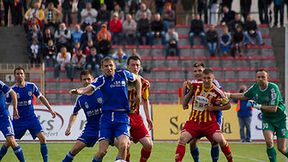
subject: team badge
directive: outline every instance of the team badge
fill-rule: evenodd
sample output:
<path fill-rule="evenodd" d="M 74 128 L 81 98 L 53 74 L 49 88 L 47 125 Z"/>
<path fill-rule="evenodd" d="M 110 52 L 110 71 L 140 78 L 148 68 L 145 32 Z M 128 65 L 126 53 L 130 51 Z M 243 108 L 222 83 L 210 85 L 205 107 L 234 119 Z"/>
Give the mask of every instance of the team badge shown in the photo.
<path fill-rule="evenodd" d="M 86 101 L 84 104 L 86 109 L 90 108 L 89 107 L 89 105 Z"/>
<path fill-rule="evenodd" d="M 286 129 L 281 129 L 281 136 L 285 136 L 286 132 Z"/>
<path fill-rule="evenodd" d="M 31 96 L 32 96 L 32 92 L 30 91 L 28 91 L 28 95 Z"/>
<path fill-rule="evenodd" d="M 97 98 L 97 102 L 101 104 L 102 104 L 103 100 L 101 97 L 99 98 Z"/>

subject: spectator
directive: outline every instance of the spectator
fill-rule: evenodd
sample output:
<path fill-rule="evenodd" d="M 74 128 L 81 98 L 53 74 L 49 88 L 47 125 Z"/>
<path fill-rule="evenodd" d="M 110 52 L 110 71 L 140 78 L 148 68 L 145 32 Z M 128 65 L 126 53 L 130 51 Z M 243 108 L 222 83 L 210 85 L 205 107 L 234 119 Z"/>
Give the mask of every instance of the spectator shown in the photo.
<path fill-rule="evenodd" d="M 247 17 L 246 21 L 244 25 L 246 31 L 244 33 L 244 45 L 254 45 L 256 44 L 253 39 L 257 39 L 256 40 L 258 44 L 258 45 L 262 45 L 264 44 L 261 33 L 258 29 L 256 21 L 251 18 L 253 17 L 249 14 Z"/>
<path fill-rule="evenodd" d="M 237 104 L 237 108 L 236 108 L 239 124 L 240 130 L 240 134 L 241 142 L 251 142 L 251 129 L 250 125 L 252 120 L 252 108 L 250 108 L 246 106 L 248 101 L 246 100 L 238 100 Z M 241 85 L 240 88 L 239 93 L 244 93 L 247 89 L 248 88 L 244 85 Z M 246 129 L 246 131 L 243 130 Z M 245 131 L 246 133 L 246 134 L 244 133 Z"/>
<path fill-rule="evenodd" d="M 83 53 L 85 56 L 89 55 L 91 53 L 91 49 L 94 48 L 96 48 L 92 40 L 89 40 L 86 47 L 84 48 Z"/>
<path fill-rule="evenodd" d="M 135 44 L 136 40 L 136 33 L 137 25 L 136 21 L 132 18 L 132 15 L 128 14 L 126 15 L 126 19 L 123 23 L 123 36 L 127 44 L 130 45 Z"/>
<path fill-rule="evenodd" d="M 72 50 L 72 56 L 78 52 L 80 50 L 82 50 L 81 47 L 80 43 L 75 43 Z M 88 42 L 89 42 L 89 41 L 88 40 Z"/>
<path fill-rule="evenodd" d="M 152 17 L 151 12 L 146 6 L 146 4 L 142 3 L 140 5 L 140 9 L 136 12 L 135 19 L 137 23 L 142 17 L 143 13 L 145 13 L 147 17 L 147 18 L 150 22 L 151 18 L 151 15 Z"/>
<path fill-rule="evenodd" d="M 219 5 L 218 0 L 209 0 L 209 4 L 208 6 L 210 9 L 210 15 L 209 13 L 210 17 L 210 24 L 217 25 L 217 16 L 219 19 L 218 11 L 219 13 Z"/>
<path fill-rule="evenodd" d="M 107 8 L 105 4 L 102 4 L 97 18 L 98 22 L 97 21 L 98 25 L 97 26 L 99 27 L 97 31 L 99 31 L 101 27 L 102 23 L 103 24 L 109 25 L 108 24 L 110 20 L 111 15 L 109 11 L 107 11 Z"/>
<path fill-rule="evenodd" d="M 178 44 L 179 40 L 178 33 L 176 32 L 174 27 L 170 27 L 168 30 L 168 31 L 165 36 L 166 40 L 166 57 L 168 56 L 175 55 L 179 57 L 180 57 L 180 54 Z"/>
<path fill-rule="evenodd" d="M 53 35 L 50 28 L 46 28 L 44 31 L 43 37 L 43 41 L 44 45 L 47 45 L 49 40 L 53 40 L 53 45 L 54 43 L 54 33 Z"/>
<path fill-rule="evenodd" d="M 194 19 L 191 20 L 190 30 L 188 34 L 189 34 L 190 45 L 193 46 L 194 44 L 194 38 L 195 36 L 199 36 L 201 39 L 201 44 L 204 45 L 206 44 L 205 41 L 206 38 L 205 37 L 204 24 L 202 20 L 200 19 L 200 15 L 196 14 L 198 15 L 194 16 Z"/>
<path fill-rule="evenodd" d="M 109 22 L 110 31 L 112 35 L 112 44 L 114 44 L 119 45 L 120 43 L 122 28 L 122 22 L 120 18 L 119 20 L 119 16 L 117 12 L 116 11 L 113 15 L 113 17 Z"/>
<path fill-rule="evenodd" d="M 86 26 L 91 25 L 95 31 L 96 28 L 97 30 L 97 25 L 96 20 L 98 13 L 96 9 L 92 8 L 92 6 L 91 2 L 86 2 L 86 6 L 85 9 L 82 10 L 81 15 L 81 24 L 82 22 L 81 26 L 82 30 L 86 28 Z"/>
<path fill-rule="evenodd" d="M 71 80 L 72 82 L 74 77 L 75 71 L 75 70 L 80 71 L 82 71 L 84 68 L 86 64 L 86 57 L 82 52 L 82 50 L 78 50 L 72 57 L 71 64 L 72 62 L 71 71 Z"/>
<path fill-rule="evenodd" d="M 74 26 L 74 30 L 71 32 L 72 40 L 72 45 L 74 45 L 74 44 L 79 42 L 80 43 L 83 32 L 81 29 L 79 24 L 77 24 Z"/>
<path fill-rule="evenodd" d="M 118 16 L 118 19 L 122 21 L 123 22 L 125 18 L 124 12 L 122 11 L 120 6 L 118 5 L 120 4 L 115 4 L 114 6 L 114 10 L 111 11 L 111 15 L 114 15 L 116 12 Z"/>
<path fill-rule="evenodd" d="M 207 11 L 208 13 L 207 9 L 208 7 L 208 3 L 207 1 L 209 0 L 198 0 L 198 4 L 197 9 L 198 13 L 200 16 L 201 19 L 203 14 L 204 14 L 204 21 L 206 25 L 208 22 L 208 15 Z"/>
<path fill-rule="evenodd" d="M 71 33 L 69 29 L 67 29 L 65 23 L 61 23 L 59 26 L 59 30 L 58 28 L 55 33 L 56 45 L 58 51 L 60 51 L 60 49 L 64 46 L 66 47 L 69 52 L 71 49 L 70 41 L 71 39 Z"/>
<path fill-rule="evenodd" d="M 116 66 L 116 70 L 126 70 L 127 68 L 127 63 L 128 55 L 127 57 L 126 53 L 124 53 L 122 48 L 119 48 L 112 56 L 113 60 L 114 59 Z"/>
<path fill-rule="evenodd" d="M 169 27 L 175 26 L 175 16 L 176 18 L 175 12 L 172 8 L 172 7 L 171 3 L 165 3 L 164 10 L 162 14 L 162 17 L 164 26 L 164 30 L 167 31 Z"/>
<path fill-rule="evenodd" d="M 36 43 L 40 45 L 40 46 L 42 45 L 43 37 L 41 30 L 37 27 L 38 26 L 34 24 L 33 26 L 32 24 L 32 30 L 28 32 L 30 33 L 27 34 L 27 39 L 29 47 L 32 43 L 33 39 L 38 42 Z"/>
<path fill-rule="evenodd" d="M 14 9 L 14 15 L 12 15 L 12 24 L 16 26 L 19 25 L 21 26 L 22 24 L 23 19 L 22 8 L 24 2 L 20 0 L 16 1 L 16 0 L 14 2 L 14 6 L 13 11 Z M 27 11 L 27 6 L 26 9 Z"/>
<path fill-rule="evenodd" d="M 9 11 L 10 9 L 10 14 L 11 14 L 13 18 L 15 14 L 13 7 L 14 9 L 14 4 L 13 2 L 15 1 L 6 0 L 2 0 L 4 9 L 4 23 L 7 28 L 8 24 L 8 19 Z M 13 21 L 12 24 L 14 23 Z"/>
<path fill-rule="evenodd" d="M 110 32 L 107 30 L 107 25 L 106 24 L 103 24 L 102 23 L 101 28 L 97 35 L 97 41 L 99 42 L 103 39 L 104 35 L 108 41 L 111 41 L 112 39 Z"/>
<path fill-rule="evenodd" d="M 241 26 L 243 28 L 244 23 L 243 22 L 241 19 L 241 17 L 240 13 L 235 13 L 234 20 L 230 21 L 229 25 L 228 23 L 229 27 L 228 25 L 230 33 L 232 33 L 232 34 L 236 31 L 236 27 Z"/>
<path fill-rule="evenodd" d="M 53 34 L 54 32 L 58 27 L 58 26 L 61 21 L 62 14 L 61 11 L 60 11 L 54 7 L 54 3 L 52 2 L 50 2 L 44 12 L 45 14 L 44 22 L 45 24 L 45 29 L 47 28 L 51 28 L 52 32 Z"/>
<path fill-rule="evenodd" d="M 229 54 L 232 46 L 232 37 L 228 30 L 228 28 L 229 27 L 225 26 L 223 28 L 223 33 L 221 37 L 220 38 L 220 48 L 223 55 L 226 56 Z"/>
<path fill-rule="evenodd" d="M 223 9 L 225 5 L 226 6 L 227 6 L 230 11 L 232 7 L 233 0 L 222 0 L 222 1 L 221 5 Z"/>
<path fill-rule="evenodd" d="M 81 22 L 81 14 L 82 10 L 86 7 L 86 0 L 78 0 L 77 7 L 77 23 L 80 24 Z"/>
<path fill-rule="evenodd" d="M 38 42 L 36 38 L 33 38 L 32 40 L 32 44 L 30 46 L 30 64 L 35 67 L 35 64 L 40 64 L 41 60 L 40 52 L 41 48 L 39 43 Z"/>
<path fill-rule="evenodd" d="M 54 41 L 51 39 L 49 39 L 47 44 L 44 47 L 44 54 L 45 62 L 47 67 L 53 67 L 55 66 L 56 56 L 57 53 L 55 52 L 57 52 L 56 47 L 54 44 Z"/>
<path fill-rule="evenodd" d="M 96 48 L 91 48 L 91 52 L 86 58 L 86 69 L 93 71 L 95 77 L 99 77 L 97 76 L 101 75 L 101 60 L 103 59 L 103 55 L 98 53 L 97 52 Z"/>
<path fill-rule="evenodd" d="M 244 22 L 245 21 L 247 16 L 250 12 L 252 3 L 252 0 L 240 0 L 240 12 L 244 18 Z"/>
<path fill-rule="evenodd" d="M 66 25 L 67 23 L 69 27 L 72 22 L 71 16 L 72 6 L 72 1 L 70 0 L 63 0 L 62 3 L 62 11 L 63 17 L 62 22 L 66 23 Z"/>
<path fill-rule="evenodd" d="M 232 10 L 228 10 L 230 9 L 226 6 L 224 6 L 223 9 L 223 17 L 221 21 L 222 25 L 229 25 L 229 24 L 233 19 L 234 21 L 235 16 L 235 12 Z"/>
<path fill-rule="evenodd" d="M 111 49 L 111 35 L 109 40 L 109 35 L 104 33 L 99 38 L 98 46 L 99 44 L 98 49 L 99 53 L 103 55 L 104 57 L 108 56 Z"/>
<path fill-rule="evenodd" d="M 218 39 L 218 34 L 216 30 L 215 31 L 215 27 L 214 25 L 210 25 L 210 26 L 207 32 L 206 33 L 206 38 L 207 44 L 209 51 L 210 56 L 214 57 L 216 54 L 217 47 L 218 41 L 219 37 Z"/>
<path fill-rule="evenodd" d="M 273 27 L 277 27 L 278 23 L 278 16 L 280 13 L 280 26 L 283 27 L 284 23 L 284 0 L 273 0 L 274 2 L 274 23 Z"/>
<path fill-rule="evenodd" d="M 165 35 L 164 24 L 159 13 L 155 13 L 154 15 L 154 19 L 151 23 L 151 32 L 149 34 L 150 42 L 149 40 L 150 44 L 150 45 L 154 45 L 154 40 L 158 38 L 162 39 L 161 40 L 161 44 L 164 45 L 165 45 Z"/>
<path fill-rule="evenodd" d="M 68 78 L 72 80 L 73 80 L 73 77 L 71 71 L 71 53 L 66 50 L 68 49 L 64 46 L 62 47 L 61 48 L 61 52 L 58 53 L 56 59 L 56 63 L 54 69 L 54 75 L 55 79 L 57 79 L 58 80 L 60 76 L 60 71 L 66 71 L 67 77 Z"/>
<path fill-rule="evenodd" d="M 132 48 L 131 51 L 131 52 L 128 58 L 131 56 L 136 56 L 140 58 L 141 60 L 140 54 L 138 53 L 136 48 Z"/>
<path fill-rule="evenodd" d="M 136 13 L 139 9 L 140 3 L 141 5 L 141 0 L 128 0 L 127 5 L 129 12 L 129 14 L 133 15 L 137 14 Z"/>
<path fill-rule="evenodd" d="M 81 50 L 82 49 L 86 46 L 87 46 L 87 42 L 90 40 L 95 41 L 97 40 L 97 35 L 94 31 L 92 26 L 90 25 L 89 24 L 86 28 L 85 32 L 82 34 L 80 42 L 81 46 Z"/>
<path fill-rule="evenodd" d="M 236 29 L 236 30 L 233 35 L 233 49 L 231 54 L 232 56 L 236 56 L 237 55 L 242 56 L 242 54 L 241 50 L 244 36 L 243 31 L 241 26 L 237 26 Z"/>
<path fill-rule="evenodd" d="M 259 18 L 261 24 L 269 24 L 268 11 L 268 4 L 267 0 L 258 0 L 258 4 Z"/>
<path fill-rule="evenodd" d="M 45 17 L 44 11 L 40 8 L 40 3 L 36 1 L 35 2 L 33 6 L 33 8 L 29 8 L 25 14 L 24 17 L 26 22 L 25 27 L 26 32 L 28 32 L 31 28 L 33 24 L 37 25 L 40 29 L 43 29 L 43 24 L 42 20 L 43 21 Z"/>
<path fill-rule="evenodd" d="M 143 11 L 141 19 L 137 22 L 137 35 L 138 41 L 140 45 L 148 45 L 148 38 L 149 40 L 148 36 L 150 31 L 150 26 L 149 21 L 147 17 L 147 14 L 144 12 Z"/>

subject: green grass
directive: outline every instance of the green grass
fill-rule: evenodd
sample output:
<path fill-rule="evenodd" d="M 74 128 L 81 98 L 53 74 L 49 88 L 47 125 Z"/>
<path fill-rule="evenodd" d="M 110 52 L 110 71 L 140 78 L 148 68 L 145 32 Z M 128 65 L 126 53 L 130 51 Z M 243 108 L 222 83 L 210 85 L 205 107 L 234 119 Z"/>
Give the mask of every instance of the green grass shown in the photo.
<path fill-rule="evenodd" d="M 249 144 L 231 143 L 231 148 L 235 162 L 267 162 L 268 160 L 266 153 L 265 145 L 253 143 Z M 168 143 L 170 142 L 155 142 L 154 149 L 150 158 L 150 162 L 173 162 L 174 160 L 175 151 L 177 146 L 176 142 Z M 49 155 L 49 162 L 61 162 L 62 160 L 73 145 L 73 143 L 48 143 Z M 39 144 L 35 143 L 20 143 L 23 149 L 26 161 L 29 162 L 41 162 L 41 156 L 40 151 Z M 91 162 L 95 152 L 98 148 L 97 144 L 94 148 L 86 148 L 77 155 L 74 160 L 76 162 Z M 210 162 L 210 143 L 199 143 L 200 154 L 200 158 L 201 162 Z M 140 144 L 133 144 L 131 147 L 131 161 L 135 162 L 139 161 Z M 103 161 L 104 162 L 113 162 L 118 151 L 113 147 L 109 147 L 108 152 Z M 11 148 L 1 162 L 18 162 L 14 155 Z M 183 162 L 191 162 L 193 161 L 189 152 L 189 147 L 187 146 L 185 157 Z M 277 151 L 277 158 L 279 162 L 284 162 L 285 160 L 284 156 Z M 226 162 L 226 159 L 220 151 L 220 157 L 219 162 Z"/>

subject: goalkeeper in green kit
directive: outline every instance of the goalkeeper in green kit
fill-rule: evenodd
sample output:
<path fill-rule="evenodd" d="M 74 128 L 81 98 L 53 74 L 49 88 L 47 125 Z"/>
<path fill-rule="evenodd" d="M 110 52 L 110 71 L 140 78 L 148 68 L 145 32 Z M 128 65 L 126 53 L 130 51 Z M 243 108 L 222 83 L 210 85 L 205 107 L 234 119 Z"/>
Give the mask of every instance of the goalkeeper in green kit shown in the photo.
<path fill-rule="evenodd" d="M 278 86 L 274 83 L 268 81 L 269 75 L 266 70 L 261 69 L 256 71 L 256 83 L 251 86 L 246 92 L 242 93 L 226 93 L 226 95 L 232 99 L 249 100 L 246 107 L 251 107 L 262 111 L 262 127 L 267 149 L 267 154 L 270 162 L 276 162 L 276 152 L 273 145 L 273 140 L 274 132 L 276 133 L 278 150 L 284 155 L 288 158 L 288 151 L 286 145 L 286 138 L 288 137 L 288 133 L 286 123 L 286 109 L 283 103 L 282 97 L 279 90 Z"/>

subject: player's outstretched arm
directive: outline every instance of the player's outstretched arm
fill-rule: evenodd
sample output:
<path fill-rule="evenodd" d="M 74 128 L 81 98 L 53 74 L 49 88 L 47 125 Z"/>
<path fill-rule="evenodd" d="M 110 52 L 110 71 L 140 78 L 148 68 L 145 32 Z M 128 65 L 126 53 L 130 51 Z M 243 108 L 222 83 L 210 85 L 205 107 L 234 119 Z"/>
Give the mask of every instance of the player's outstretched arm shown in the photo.
<path fill-rule="evenodd" d="M 13 113 L 13 118 L 15 119 L 19 119 L 19 116 L 17 107 L 17 103 L 18 99 L 17 101 L 17 95 L 14 90 L 11 89 L 11 91 L 9 93 L 12 99 Z"/>
<path fill-rule="evenodd" d="M 65 135 L 68 136 L 71 134 L 71 129 L 75 122 L 77 118 L 77 114 L 71 114 L 71 116 L 70 116 L 68 125 L 65 131 Z"/>
<path fill-rule="evenodd" d="M 226 96 L 231 99 L 238 100 L 248 100 L 248 98 L 244 96 L 244 93 L 235 93 L 225 92 Z"/>
<path fill-rule="evenodd" d="M 78 94 L 76 95 L 88 94 L 94 91 L 94 88 L 93 87 L 89 85 L 90 86 L 80 88 L 72 89 L 68 92 L 71 94 Z"/>
<path fill-rule="evenodd" d="M 51 106 L 46 97 L 42 95 L 39 97 L 39 98 L 42 103 L 44 104 L 51 114 L 53 119 L 54 118 L 56 117 L 56 114 L 51 107 Z"/>

